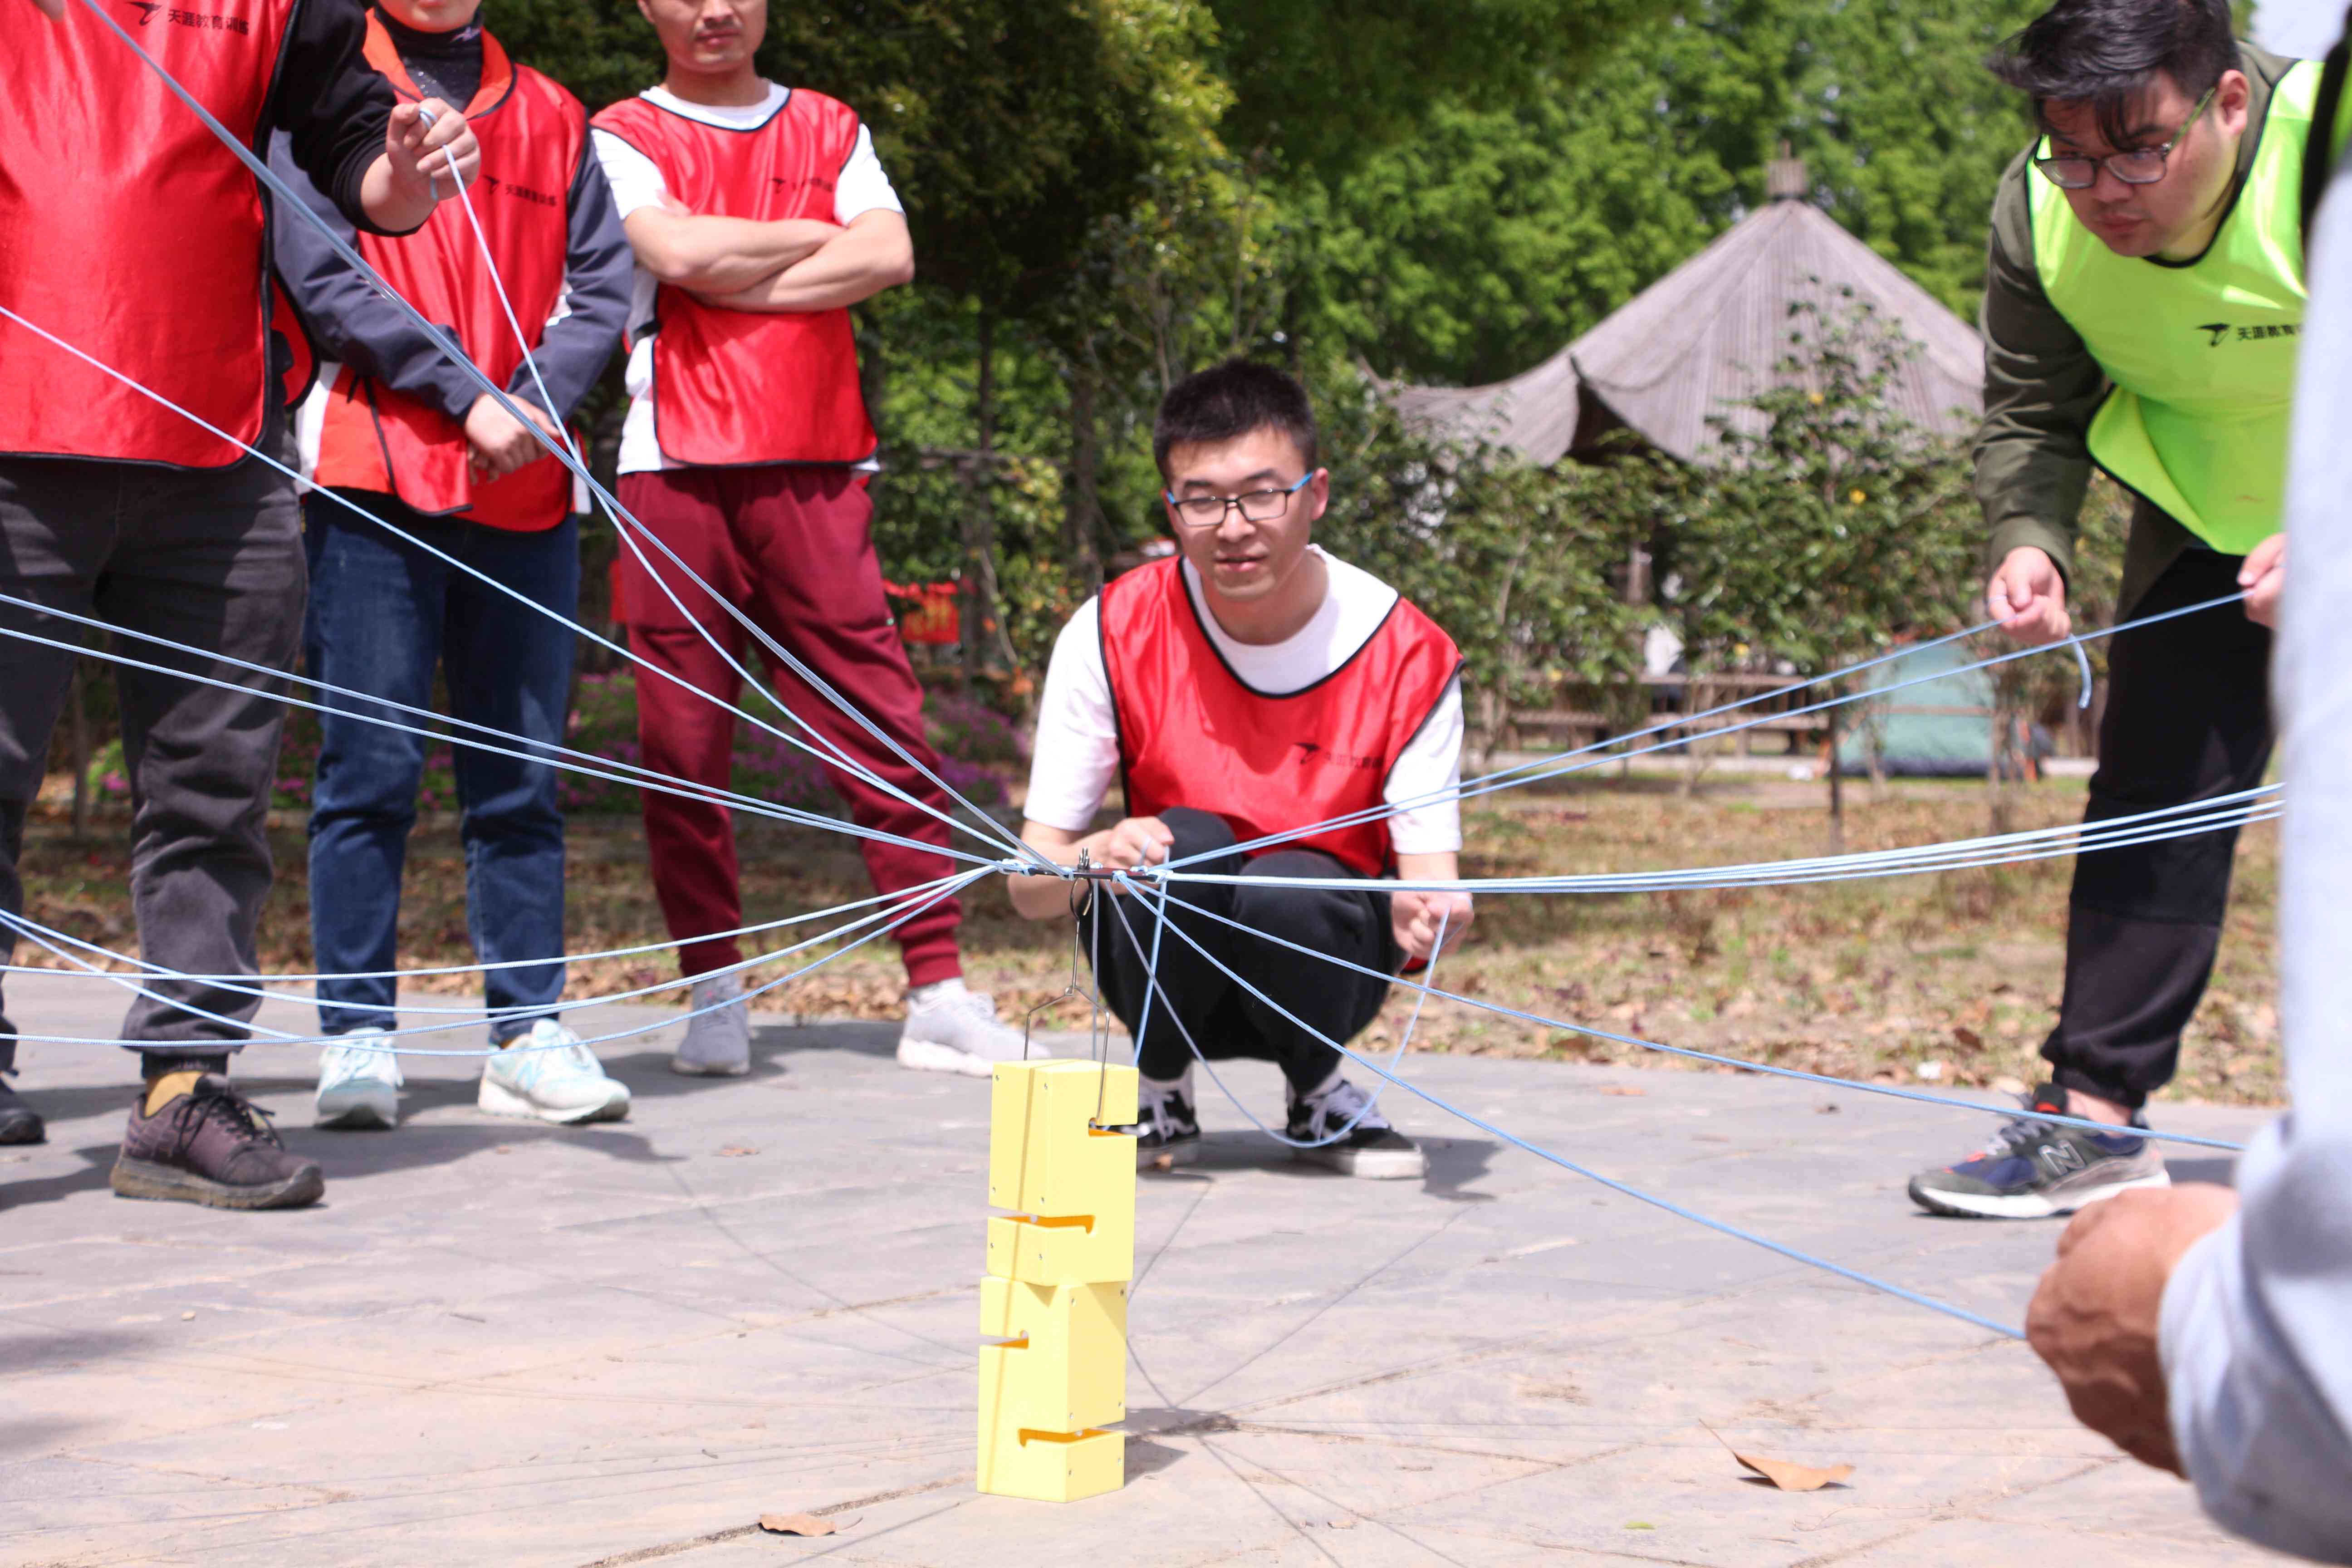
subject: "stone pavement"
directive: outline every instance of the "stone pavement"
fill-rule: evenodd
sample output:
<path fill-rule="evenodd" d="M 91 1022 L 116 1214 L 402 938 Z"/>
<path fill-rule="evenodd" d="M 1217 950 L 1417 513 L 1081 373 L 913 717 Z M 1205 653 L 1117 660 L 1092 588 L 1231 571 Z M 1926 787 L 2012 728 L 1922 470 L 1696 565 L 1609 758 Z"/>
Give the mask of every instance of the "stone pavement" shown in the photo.
<path fill-rule="evenodd" d="M 663 1068 L 675 1028 L 601 1048 L 638 1097 L 628 1122 L 571 1131 L 479 1116 L 468 1062 L 407 1058 L 409 1121 L 394 1133 L 324 1134 L 308 1127 L 308 1052 L 255 1050 L 241 1076 L 331 1175 L 323 1206 L 258 1216 L 115 1200 L 104 1183 L 130 1091 L 127 1068 L 107 1048 L 28 1045 L 20 1086 L 52 1120 L 49 1144 L 0 1155 L 0 1563 L 666 1565 L 723 1568 L 814 1560 L 866 1564 L 1703 1564 L 1731 1568 L 1958 1568 L 2034 1561 L 2149 1568 L 2274 1562 L 2210 1528 L 2181 1485 L 2132 1465 L 2079 1427 L 2026 1349 L 1614 1196 L 1400 1095 L 1391 1109 L 1433 1152 L 1425 1185 L 1356 1183 L 1293 1165 L 1210 1094 L 1203 1164 L 1142 1184 L 1125 1491 L 1063 1508 L 973 1494 L 975 1281 L 982 1270 L 987 1087 L 898 1071 L 887 1026 L 793 1026 L 778 1017 L 759 1029 L 750 1079 L 683 1079 Z M 1914 1165 L 1962 1152 L 1985 1124 L 1972 1115 L 1765 1079 L 1430 1057 L 1407 1071 L 1469 1109 L 1612 1175 L 2009 1322 L 2018 1321 L 2056 1229 L 1937 1220 L 1914 1214 L 1901 1185 Z M 89 981 L 11 979 L 10 1011 L 29 1030 L 110 1037 L 121 1005 Z M 1786 1495 L 1744 1479 L 1724 1447 L 1857 1468 L 1848 1486 Z M 758 1534 L 761 1512 L 818 1510 L 846 1527 L 820 1542 Z M 2242 1138 L 2257 1114 L 2192 1107 L 2167 1112 L 2168 1126 Z M 1265 1115 L 1279 1104 L 1273 1070 L 1242 1063 L 1228 1075 Z M 661 1019 L 647 1009 L 601 1009 L 574 1018 L 592 1034 Z M 308 1010 L 274 1005 L 265 1021 L 306 1030 Z"/>

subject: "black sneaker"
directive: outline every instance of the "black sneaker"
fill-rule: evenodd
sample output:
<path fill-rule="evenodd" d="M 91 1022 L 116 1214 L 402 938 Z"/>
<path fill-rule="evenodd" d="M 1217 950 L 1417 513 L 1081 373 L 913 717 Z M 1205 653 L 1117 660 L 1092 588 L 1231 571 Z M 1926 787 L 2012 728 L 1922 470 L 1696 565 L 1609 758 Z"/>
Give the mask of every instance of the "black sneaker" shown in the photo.
<path fill-rule="evenodd" d="M 318 1200 L 324 1189 L 319 1163 L 288 1152 L 260 1110 L 236 1092 L 225 1076 L 205 1072 L 188 1093 L 174 1097 L 151 1116 L 146 1113 L 144 1090 L 133 1108 L 110 1184 L 123 1197 L 188 1202 L 230 1209 L 264 1209 L 304 1206 Z"/>
<path fill-rule="evenodd" d="M 1138 1170 L 1166 1170 L 1193 1162 L 1198 1156 L 1202 1136 L 1190 1095 L 1190 1077 L 1174 1080 L 1139 1079 Z"/>
<path fill-rule="evenodd" d="M 1988 1146 L 1959 1164 L 1921 1173 L 1908 1184 L 1911 1198 L 1929 1212 L 1950 1216 L 2032 1218 L 2068 1215 L 2090 1204 L 2132 1188 L 2169 1186 L 2169 1175 L 2152 1141 L 2123 1129 L 2105 1133 L 2020 1117 L 2002 1124 Z M 2067 1115 L 2067 1096 L 2054 1085 L 2043 1085 L 2024 1100 L 2030 1110 Z M 2146 1128 L 2145 1116 L 2136 1113 L 2133 1127 Z"/>
<path fill-rule="evenodd" d="M 1339 1078 L 1320 1093 L 1290 1100 L 1287 1129 L 1289 1138 L 1315 1145 L 1293 1149 L 1294 1159 L 1325 1166 L 1340 1173 L 1370 1179 L 1421 1179 L 1427 1172 L 1426 1157 L 1416 1144 L 1392 1128 L 1360 1088 Z M 1320 1142 L 1353 1121 L 1351 1131 L 1334 1142 Z"/>
<path fill-rule="evenodd" d="M 4 1080 L 0 1080 L 0 1145 L 36 1144 L 46 1141 L 45 1122 Z"/>

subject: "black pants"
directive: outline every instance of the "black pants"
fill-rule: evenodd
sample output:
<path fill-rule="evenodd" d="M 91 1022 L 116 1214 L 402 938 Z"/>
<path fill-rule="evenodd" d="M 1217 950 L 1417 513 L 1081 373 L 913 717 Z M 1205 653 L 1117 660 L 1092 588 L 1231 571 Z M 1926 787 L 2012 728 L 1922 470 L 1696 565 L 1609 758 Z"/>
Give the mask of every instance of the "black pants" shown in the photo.
<path fill-rule="evenodd" d="M 2226 906 L 2237 835 L 2235 829 L 2083 855 L 2077 862 L 2071 899 L 2063 997 L 2058 1024 L 2042 1049 L 2057 1084 L 2137 1108 L 2175 1075 L 2180 1037 L 2210 980 Z M 2271 636 L 2234 605 L 2117 635 L 2111 644 L 2109 693 L 2085 822 L 2095 822 L 2247 790 L 2260 784 L 2273 743 L 2266 680 Z M 2235 593 L 2242 558 L 2195 549 L 2175 561 L 2134 609 L 2135 618 Z"/>
<path fill-rule="evenodd" d="M 1143 1077 L 1178 1079 L 1193 1059 L 1185 1031 L 1209 1058 L 1253 1058 L 1279 1063 L 1295 1097 L 1318 1089 L 1342 1061 L 1339 1052 L 1251 994 L 1174 933 L 1182 931 L 1313 1030 L 1343 1044 L 1370 1025 L 1382 1006 L 1390 984 L 1269 942 L 1188 910 L 1207 910 L 1304 946 L 1389 974 L 1401 960 L 1391 930 L 1389 896 L 1376 891 L 1282 888 L 1281 879 L 1352 877 L 1341 861 L 1318 851 L 1286 848 L 1248 859 L 1229 852 L 1237 840 L 1224 819 L 1204 812 L 1178 807 L 1160 814 L 1175 837 L 1171 858 L 1214 855 L 1191 869 L 1251 879 L 1244 884 L 1180 884 L 1172 893 L 1171 931 L 1160 940 L 1158 974 L 1162 996 L 1154 999 L 1139 1063 Z M 1110 1009 L 1132 1033 L 1143 1016 L 1148 963 L 1158 917 L 1141 897 L 1097 896 L 1086 934 L 1090 952 L 1098 953 L 1099 984 Z"/>
<path fill-rule="evenodd" d="M 251 459 L 226 470 L 184 471 L 106 461 L 0 459 L 0 593 L 276 669 L 290 669 L 299 641 L 306 582 L 300 518 L 290 480 Z M 170 673 L 116 668 L 134 816 L 132 888 L 141 952 L 150 963 L 192 974 L 250 976 L 257 973 L 256 933 L 273 873 L 265 827 L 285 709 L 274 683 L 252 673 L 121 637 L 123 654 L 169 669 L 189 669 L 268 692 L 220 690 Z M 24 901 L 17 861 L 70 677 L 72 653 L 0 635 L 0 907 L 20 915 Z M 142 997 L 132 1003 L 122 1038 L 212 1051 L 241 1040 L 259 1000 L 204 984 L 148 981 L 149 990 L 230 1020 L 226 1023 Z M 85 629 L 11 605 L 0 605 L 0 624 L 78 646 Z M 0 1016 L 0 1068 L 14 1064 L 15 1027 Z M 0 954 L 16 951 L 14 933 L 0 929 Z"/>

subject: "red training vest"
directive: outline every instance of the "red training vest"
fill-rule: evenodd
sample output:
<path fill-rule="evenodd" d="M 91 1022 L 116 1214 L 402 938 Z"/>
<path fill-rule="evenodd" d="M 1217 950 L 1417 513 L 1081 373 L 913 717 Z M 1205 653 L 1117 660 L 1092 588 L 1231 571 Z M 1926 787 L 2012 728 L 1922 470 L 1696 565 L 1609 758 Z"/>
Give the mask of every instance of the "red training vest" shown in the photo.
<path fill-rule="evenodd" d="M 7 124 L 0 138 L 0 304 L 247 443 L 258 442 L 273 384 L 264 281 L 265 213 L 257 180 L 149 67 L 78 4 L 56 24 L 20 5 L 9 14 L 0 51 L 0 96 Z M 0 318 L 0 453 L 127 460 L 208 468 L 236 464 L 245 452 L 84 363 Z M 295 0 L 137 0 L 109 9 L 177 81 L 249 148 L 255 144 Z"/>
<path fill-rule="evenodd" d="M 1181 805 L 1223 816 L 1244 841 L 1381 806 L 1388 778 L 1400 754 L 1430 718 L 1461 668 L 1461 655 L 1449 637 L 1402 595 L 1381 626 L 1339 670 L 1301 692 L 1274 696 L 1245 686 L 1220 657 L 1186 588 L 1178 559 L 1149 563 L 1106 585 L 1099 605 L 1101 643 L 1114 709 L 1129 816 L 1147 816 Z M 1309 836 L 1284 847 L 1320 849 L 1370 878 L 1383 875 L 1395 858 L 1385 817 Z"/>
<path fill-rule="evenodd" d="M 585 148 L 586 116 L 578 100 L 534 68 L 514 65 L 495 38 L 483 32 L 483 81 L 465 113 L 481 146 L 481 172 L 467 190 L 519 321 L 535 349 L 560 300 L 566 276 L 569 190 Z M 461 423 L 436 407 L 343 368 L 327 396 L 315 484 L 394 495 L 419 513 L 450 515 L 508 531 L 538 531 L 558 526 L 572 509 L 572 476 L 553 455 L 543 456 L 509 476 L 477 486 Z M 467 213 L 454 199 L 443 202 L 421 229 L 398 238 L 360 235 L 358 251 L 399 294 L 429 319 L 448 328 L 473 363 L 498 384 L 508 387 L 524 361 Z M 375 13 L 369 13 L 366 56 L 404 100 L 421 98 Z"/>
<path fill-rule="evenodd" d="M 657 291 L 654 359 L 656 434 L 661 452 L 680 464 L 719 467 L 788 462 L 851 463 L 871 457 L 878 441 L 862 398 L 851 318 L 846 308 L 797 314 L 741 311 L 707 305 L 687 291 L 664 285 Z M 860 123 L 848 106 L 807 89 L 793 89 L 782 107 L 757 131 L 714 128 L 636 97 L 600 110 L 593 123 L 647 156 L 660 170 L 670 195 L 695 213 L 758 220 L 835 219 L 836 180 L 856 146 Z"/>

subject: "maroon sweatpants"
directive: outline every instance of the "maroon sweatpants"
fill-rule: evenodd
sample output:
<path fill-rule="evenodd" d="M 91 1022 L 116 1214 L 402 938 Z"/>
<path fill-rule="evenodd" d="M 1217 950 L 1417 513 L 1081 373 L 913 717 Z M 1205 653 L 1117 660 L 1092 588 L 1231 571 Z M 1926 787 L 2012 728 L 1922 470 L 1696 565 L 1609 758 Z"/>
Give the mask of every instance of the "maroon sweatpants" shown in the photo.
<path fill-rule="evenodd" d="M 772 465 L 736 468 L 687 468 L 622 475 L 618 493 L 625 507 L 709 585 L 935 773 L 939 760 L 924 738 L 921 695 L 887 605 L 870 530 L 872 502 L 851 471 L 831 467 Z M 655 548 L 640 541 L 652 566 L 686 607 L 683 614 L 627 548 L 622 549 L 623 589 L 633 649 L 652 664 L 732 704 L 742 684 L 703 633 L 738 659 L 756 651 L 781 701 L 871 773 L 944 811 L 944 794 L 767 651 Z M 727 808 L 648 790 L 641 795 L 655 888 L 686 974 L 698 974 L 742 962 L 734 940 L 695 940 L 744 924 L 730 812 Z M 715 787 L 729 784 L 736 721 L 730 712 L 645 670 L 636 683 L 643 766 Z M 910 985 L 958 976 L 960 904 L 944 899 L 897 930 Z M 824 770 L 858 824 L 944 847 L 947 825 L 832 765 Z M 860 841 L 877 891 L 888 893 L 933 880 L 957 868 L 949 858 L 870 839 Z M 757 699 L 744 708 L 805 741 L 811 738 Z"/>

